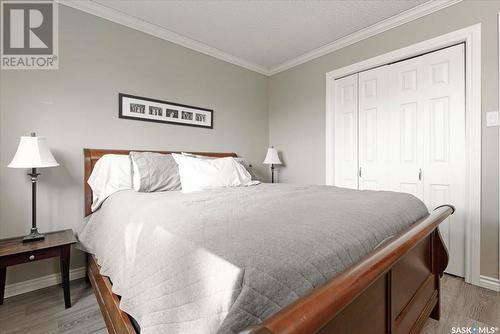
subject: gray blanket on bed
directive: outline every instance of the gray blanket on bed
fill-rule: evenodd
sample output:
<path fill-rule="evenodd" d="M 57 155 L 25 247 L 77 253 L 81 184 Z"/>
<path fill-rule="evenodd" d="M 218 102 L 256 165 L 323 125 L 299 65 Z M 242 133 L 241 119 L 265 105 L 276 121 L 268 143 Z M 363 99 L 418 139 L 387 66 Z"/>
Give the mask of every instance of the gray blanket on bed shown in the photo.
<path fill-rule="evenodd" d="M 124 191 L 115 194 L 106 200 L 102 207 L 82 224 L 78 236 L 82 245 L 95 254 L 101 267 L 101 273 L 112 278 L 114 292 L 122 296 L 120 308 L 136 319 L 143 333 L 235 333 L 257 324 L 328 279 L 371 251 L 384 239 L 399 232 L 427 214 L 427 209 L 422 202 L 411 195 L 391 192 L 358 191 L 326 186 L 299 186 L 280 184 L 262 184 L 257 186 L 214 190 L 185 194 L 177 192 L 143 193 Z"/>

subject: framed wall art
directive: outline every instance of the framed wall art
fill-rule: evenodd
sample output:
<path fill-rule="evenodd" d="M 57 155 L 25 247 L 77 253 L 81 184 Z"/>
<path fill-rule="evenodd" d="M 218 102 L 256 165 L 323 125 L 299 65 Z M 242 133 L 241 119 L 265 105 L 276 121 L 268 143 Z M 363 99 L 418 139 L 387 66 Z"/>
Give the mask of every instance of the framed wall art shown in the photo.
<path fill-rule="evenodd" d="M 165 123 L 179 125 L 207 128 L 213 129 L 213 110 L 199 107 L 191 106 L 165 101 L 148 98 L 120 93 L 119 96 L 119 118 L 144 121 Z"/>

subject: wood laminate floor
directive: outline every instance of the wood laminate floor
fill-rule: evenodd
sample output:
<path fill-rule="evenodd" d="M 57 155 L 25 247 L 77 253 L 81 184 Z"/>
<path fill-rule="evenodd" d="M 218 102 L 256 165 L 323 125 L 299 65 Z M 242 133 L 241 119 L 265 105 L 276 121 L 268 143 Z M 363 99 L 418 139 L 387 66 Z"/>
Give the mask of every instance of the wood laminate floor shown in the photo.
<path fill-rule="evenodd" d="M 71 287 L 73 307 L 67 310 L 64 307 L 62 290 L 59 286 L 55 286 L 6 299 L 3 306 L 0 306 L 0 334 L 65 333 L 74 333 L 83 334 L 96 333 L 103 334 L 107 333 L 104 322 L 95 298 L 89 285 L 83 278 L 72 282 Z M 473 286 L 451 276 L 445 276 L 442 281 L 443 294 L 442 311 L 442 318 L 439 322 L 431 319 L 428 320 L 423 330 L 424 334 L 439 333 L 452 333 L 452 326 L 466 327 L 479 326 L 500 327 L 500 293 Z"/>
<path fill-rule="evenodd" d="M 64 308 L 63 292 L 61 286 L 54 286 L 21 295 L 8 298 L 4 300 L 4 305 L 0 306 L 0 334 L 12 334 L 75 333 L 82 334 L 93 333 L 106 334 L 107 330 L 95 297 L 89 283 L 84 279 L 80 279 L 71 282 L 71 291 L 72 307 L 68 309 Z"/>
<path fill-rule="evenodd" d="M 441 317 L 440 321 L 429 319 L 423 329 L 422 333 L 428 334 L 435 333 L 452 333 L 452 327 L 491 327 L 496 328 L 494 332 L 490 331 L 484 333 L 500 333 L 500 293 L 465 283 L 463 280 L 452 276 L 445 275 L 441 282 L 442 286 Z"/>

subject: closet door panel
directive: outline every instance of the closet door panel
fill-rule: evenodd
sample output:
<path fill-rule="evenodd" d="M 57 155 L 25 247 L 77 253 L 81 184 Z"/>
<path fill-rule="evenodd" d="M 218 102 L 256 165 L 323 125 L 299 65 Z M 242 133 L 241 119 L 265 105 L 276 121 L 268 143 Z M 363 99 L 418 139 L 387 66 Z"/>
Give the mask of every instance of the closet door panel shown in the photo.
<path fill-rule="evenodd" d="M 421 102 L 426 106 L 424 117 L 424 142 L 423 169 L 424 199 L 430 210 L 443 203 L 448 203 L 456 206 L 456 212 L 439 226 L 451 255 L 447 272 L 460 276 L 464 276 L 465 259 L 465 228 L 466 206 L 465 200 L 466 170 L 466 162 L 465 149 L 466 145 L 465 92 L 465 73 L 464 62 L 465 52 L 463 44 L 425 55 L 423 59 L 422 70 L 426 83 Z"/>
<path fill-rule="evenodd" d="M 387 96 L 387 70 L 383 67 L 359 73 L 359 169 L 359 189 L 370 190 L 383 190 L 389 188 L 387 168 L 390 166 L 388 159 L 390 155 L 390 147 L 386 130 L 388 126 L 389 116 L 386 104 Z"/>
<path fill-rule="evenodd" d="M 388 73 L 388 86 L 391 93 L 388 102 L 391 118 L 389 130 L 390 134 L 390 140 L 392 147 L 391 172 L 392 176 L 391 185 L 391 190 L 408 193 L 410 193 L 423 201 L 424 196 L 423 185 L 420 181 L 423 145 L 423 125 L 422 121 L 423 107 L 419 99 L 420 95 L 419 89 L 422 87 L 422 75 L 419 70 L 419 62 L 416 58 L 415 60 L 396 63 L 389 66 Z"/>
<path fill-rule="evenodd" d="M 393 171 L 393 190 L 410 193 L 423 200 L 430 211 L 439 205 L 452 203 L 457 209 L 456 213 L 441 224 L 440 229 L 450 253 L 450 263 L 446 272 L 460 276 L 464 276 L 465 244 L 465 149 L 465 89 L 464 48 L 462 44 L 418 57 L 389 65 L 390 106 L 392 118 L 391 127 L 391 136 L 394 148 Z"/>
<path fill-rule="evenodd" d="M 336 80 L 334 86 L 336 99 L 335 100 L 335 158 L 335 185 L 337 186 L 358 189 L 358 78 L 358 74 L 349 76 Z"/>

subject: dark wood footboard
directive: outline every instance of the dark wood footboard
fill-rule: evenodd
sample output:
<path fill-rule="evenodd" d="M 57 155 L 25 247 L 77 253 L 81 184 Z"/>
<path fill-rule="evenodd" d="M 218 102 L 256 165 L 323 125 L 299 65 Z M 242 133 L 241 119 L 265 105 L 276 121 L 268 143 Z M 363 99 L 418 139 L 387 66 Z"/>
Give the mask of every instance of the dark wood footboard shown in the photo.
<path fill-rule="evenodd" d="M 104 276 L 99 273 L 100 269 L 93 255 L 88 255 L 88 262 L 87 275 L 91 284 L 107 327 L 109 334 L 135 334 L 136 332 L 128 315 L 119 309 L 119 297 L 112 292 L 112 286 L 108 277 Z"/>

